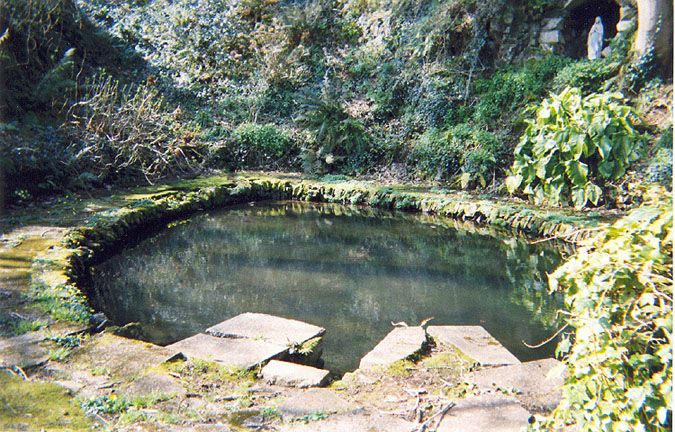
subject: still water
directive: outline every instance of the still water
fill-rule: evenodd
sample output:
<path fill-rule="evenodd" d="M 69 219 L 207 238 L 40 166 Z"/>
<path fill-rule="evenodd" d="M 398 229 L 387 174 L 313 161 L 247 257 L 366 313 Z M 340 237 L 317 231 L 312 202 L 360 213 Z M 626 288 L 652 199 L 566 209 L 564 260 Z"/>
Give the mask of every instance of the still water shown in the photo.
<path fill-rule="evenodd" d="M 91 294 L 95 304 L 118 325 L 138 321 L 144 339 L 163 345 L 202 331 L 212 325 L 243 312 L 262 312 L 309 322 L 326 328 L 324 357 L 327 368 L 338 373 L 357 368 L 359 359 L 392 329 L 392 322 L 404 321 L 412 326 L 431 316 L 435 325 L 481 325 L 523 361 L 552 355 L 553 344 L 535 350 L 526 347 L 523 342 L 536 343 L 548 338 L 555 329 L 555 313 L 561 301 L 546 294 L 546 272 L 551 272 L 561 260 L 558 246 L 547 243 L 533 245 L 512 235 L 436 217 L 325 204 L 276 202 L 242 206 L 200 215 L 146 239 L 96 267 Z"/>

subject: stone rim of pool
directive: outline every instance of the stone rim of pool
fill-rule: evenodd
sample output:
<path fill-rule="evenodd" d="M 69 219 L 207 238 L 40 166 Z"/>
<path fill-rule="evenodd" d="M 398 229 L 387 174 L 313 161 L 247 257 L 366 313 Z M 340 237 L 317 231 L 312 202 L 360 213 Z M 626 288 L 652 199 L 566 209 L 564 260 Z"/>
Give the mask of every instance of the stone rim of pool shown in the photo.
<path fill-rule="evenodd" d="M 456 227 L 461 226 L 469 227 L 480 234 L 465 232 L 461 233 L 462 236 L 472 236 L 487 237 L 485 233 L 496 234 L 503 238 L 489 236 L 497 241 L 516 242 L 521 241 L 515 234 L 459 222 L 452 219 L 435 216 L 420 215 L 369 208 L 317 203 L 302 203 L 294 201 L 257 202 L 259 203 L 240 206 L 234 206 L 200 214 L 189 219 L 187 224 L 183 224 L 169 230 L 164 230 L 140 241 L 139 245 L 154 238 L 167 235 L 167 232 L 183 229 L 194 225 L 196 220 L 213 217 L 219 214 L 231 214 L 235 212 L 243 212 L 244 216 L 250 217 L 252 212 L 268 206 L 273 210 L 285 207 L 296 218 L 299 209 L 305 209 L 314 214 L 322 217 L 331 216 L 334 224 L 336 218 L 345 218 L 364 217 L 371 221 L 376 219 L 382 221 L 403 220 L 406 230 L 414 230 L 416 225 L 421 225 L 435 232 L 451 230 L 446 226 Z M 291 314 L 277 313 L 269 311 L 259 311 L 267 312 L 324 326 L 320 319 L 306 320 Z M 467 322 L 448 322 L 436 319 L 432 324 L 472 324 Z M 221 314 L 217 317 L 214 317 L 209 324 L 228 318 L 228 314 Z M 337 368 L 340 373 L 355 369 L 355 362 L 352 362 L 352 366 L 348 368 Z M 99 303 L 101 299 L 92 296 L 95 303 Z M 415 319 L 407 319 L 410 324 L 416 324 Z M 390 320 L 384 320 L 390 330 Z M 328 338 L 331 334 L 331 329 L 328 327 Z M 377 344 L 371 343 L 370 350 Z M 122 255 L 128 252 L 129 248 L 123 251 Z M 411 224 L 412 220 L 420 224 Z M 539 342 L 536 340 L 530 340 L 527 342 Z M 130 249 L 138 248 L 137 244 Z M 331 358 L 327 356 L 326 359 L 330 362 Z M 250 311 L 257 311 L 254 307 Z M 106 265 L 109 260 L 101 265 Z M 337 369 L 331 367 L 331 371 Z M 326 222 L 327 227 L 331 224 Z M 506 241 L 504 236 L 509 237 Z M 474 324 L 481 324 L 479 321 Z M 93 287 L 94 292 L 97 287 Z M 146 339 L 141 335 L 141 339 Z"/>

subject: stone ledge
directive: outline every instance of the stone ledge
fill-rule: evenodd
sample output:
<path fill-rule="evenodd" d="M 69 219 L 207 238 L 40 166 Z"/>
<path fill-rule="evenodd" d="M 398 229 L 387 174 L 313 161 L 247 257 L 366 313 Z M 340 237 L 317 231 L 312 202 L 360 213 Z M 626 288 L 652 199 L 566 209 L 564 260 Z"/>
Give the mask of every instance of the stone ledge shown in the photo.
<path fill-rule="evenodd" d="M 516 400 L 500 396 L 484 395 L 458 401 L 456 405 L 449 410 L 437 428 L 437 432 L 520 432 L 527 427 L 530 414 L 518 404 Z"/>
<path fill-rule="evenodd" d="M 321 336 L 326 332 L 324 328 L 305 323 L 300 321 L 259 313 L 243 313 L 209 328 L 204 332 L 210 335 L 222 338 L 240 338 L 257 339 L 274 344 L 289 347 L 298 346 L 311 339 Z"/>
<path fill-rule="evenodd" d="M 253 339 L 241 339 L 221 338 L 201 333 L 167 346 L 170 351 L 182 353 L 189 358 L 195 357 L 203 360 L 212 361 L 228 366 L 239 368 L 250 369 L 265 363 L 271 359 L 282 356 L 289 351 L 287 347 Z"/>
<path fill-rule="evenodd" d="M 526 408 L 536 412 L 550 412 L 560 403 L 562 396 L 561 390 L 564 380 L 562 374 L 557 372 L 554 368 L 562 368 L 562 363 L 554 359 L 550 358 L 513 365 L 480 370 L 470 374 L 467 380 L 475 385 L 482 391 L 510 391 L 515 392 L 516 397 Z"/>
<path fill-rule="evenodd" d="M 359 367 L 363 369 L 378 366 L 386 367 L 398 361 L 408 359 L 414 356 L 420 352 L 425 348 L 427 341 L 427 336 L 425 330 L 421 327 L 398 327 L 393 330 L 371 351 L 361 359 Z"/>
<path fill-rule="evenodd" d="M 515 364 L 521 363 L 515 356 L 504 347 L 481 326 L 430 326 L 427 330 L 430 336 L 431 336 L 441 343 L 452 345 L 469 357 L 473 359 L 482 366 L 499 366 Z"/>
<path fill-rule="evenodd" d="M 269 383 L 279 385 L 302 388 L 323 386 L 327 383 L 329 376 L 329 371 L 308 366 L 276 360 L 272 360 L 261 370 L 261 377 Z"/>

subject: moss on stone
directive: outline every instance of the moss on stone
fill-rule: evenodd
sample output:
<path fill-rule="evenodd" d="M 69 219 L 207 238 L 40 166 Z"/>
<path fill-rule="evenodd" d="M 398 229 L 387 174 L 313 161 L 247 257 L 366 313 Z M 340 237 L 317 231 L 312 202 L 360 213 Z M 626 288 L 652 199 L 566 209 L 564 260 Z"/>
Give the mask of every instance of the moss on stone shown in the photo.
<path fill-rule="evenodd" d="M 55 384 L 26 381 L 5 372 L 0 372 L 0 430 L 21 430 L 78 431 L 91 430 L 94 425 L 73 398 L 69 395 L 67 390 Z"/>

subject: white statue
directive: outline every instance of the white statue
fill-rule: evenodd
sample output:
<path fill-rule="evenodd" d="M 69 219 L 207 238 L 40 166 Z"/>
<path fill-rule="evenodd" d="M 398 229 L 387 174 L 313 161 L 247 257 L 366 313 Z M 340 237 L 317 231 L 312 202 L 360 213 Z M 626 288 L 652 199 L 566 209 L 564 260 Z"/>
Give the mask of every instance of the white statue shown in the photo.
<path fill-rule="evenodd" d="M 591 28 L 588 37 L 587 45 L 588 47 L 588 59 L 593 60 L 600 58 L 602 54 L 604 33 L 604 29 L 601 17 L 596 17 L 594 25 Z"/>

